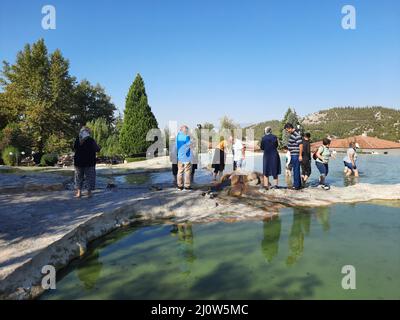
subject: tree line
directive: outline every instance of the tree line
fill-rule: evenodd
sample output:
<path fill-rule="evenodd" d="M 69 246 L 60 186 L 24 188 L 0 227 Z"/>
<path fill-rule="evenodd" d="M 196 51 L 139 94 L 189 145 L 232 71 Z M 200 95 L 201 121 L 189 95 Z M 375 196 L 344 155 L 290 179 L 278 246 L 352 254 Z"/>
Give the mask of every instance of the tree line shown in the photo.
<path fill-rule="evenodd" d="M 82 126 L 87 126 L 92 129 L 93 135 L 102 147 L 101 156 L 130 155 L 145 152 L 149 144 L 146 140 L 146 132 L 151 128 L 157 128 L 157 122 L 148 103 L 143 80 L 138 73 L 127 95 L 124 118 L 115 115 L 116 108 L 102 86 L 98 84 L 94 85 L 85 79 L 78 82 L 76 78 L 69 73 L 69 61 L 64 57 L 59 49 L 49 53 L 44 40 L 41 39 L 31 45 L 27 44 L 17 55 L 14 64 L 4 61 L 0 75 L 0 150 L 3 160 L 9 159 L 9 154 L 33 154 L 37 155 L 50 154 L 58 155 L 71 152 L 73 141 Z"/>

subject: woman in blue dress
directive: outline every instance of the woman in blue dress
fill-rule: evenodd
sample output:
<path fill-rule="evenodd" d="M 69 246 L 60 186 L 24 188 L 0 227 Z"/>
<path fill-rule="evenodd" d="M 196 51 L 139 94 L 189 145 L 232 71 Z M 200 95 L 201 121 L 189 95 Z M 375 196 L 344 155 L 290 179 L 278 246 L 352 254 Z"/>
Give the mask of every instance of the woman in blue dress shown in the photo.
<path fill-rule="evenodd" d="M 271 127 L 265 127 L 265 134 L 262 138 L 260 148 L 264 151 L 263 158 L 263 166 L 264 184 L 264 188 L 269 189 L 270 184 L 269 181 L 269 177 L 272 176 L 274 180 L 274 186 L 271 188 L 278 188 L 278 177 L 281 173 L 281 166 L 279 154 L 277 150 L 278 146 L 278 140 L 276 136 L 272 134 L 272 130 Z"/>

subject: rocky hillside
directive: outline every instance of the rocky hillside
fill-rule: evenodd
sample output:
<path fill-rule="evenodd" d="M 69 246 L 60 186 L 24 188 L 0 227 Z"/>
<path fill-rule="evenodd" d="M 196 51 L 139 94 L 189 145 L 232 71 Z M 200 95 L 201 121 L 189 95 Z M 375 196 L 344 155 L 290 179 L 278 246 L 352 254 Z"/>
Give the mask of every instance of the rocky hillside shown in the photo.
<path fill-rule="evenodd" d="M 313 140 L 317 140 L 329 135 L 343 138 L 356 135 L 360 135 L 365 132 L 370 136 L 395 141 L 400 141 L 400 110 L 378 107 L 369 107 L 361 108 L 348 107 L 344 108 L 334 108 L 317 112 L 307 116 L 302 119 L 302 124 L 306 130 L 312 132 Z"/>
<path fill-rule="evenodd" d="M 311 132 L 313 141 L 320 140 L 328 135 L 343 138 L 351 136 L 360 135 L 366 132 L 370 136 L 393 141 L 400 141 L 400 110 L 380 107 L 365 107 L 361 108 L 347 107 L 342 108 L 333 108 L 317 112 L 306 116 L 300 120 L 305 130 Z M 273 120 L 256 124 L 249 127 L 255 129 L 255 139 L 259 140 L 263 134 L 264 127 L 268 125 L 272 127 L 275 134 L 279 135 L 282 129 L 283 124 L 277 120 Z"/>

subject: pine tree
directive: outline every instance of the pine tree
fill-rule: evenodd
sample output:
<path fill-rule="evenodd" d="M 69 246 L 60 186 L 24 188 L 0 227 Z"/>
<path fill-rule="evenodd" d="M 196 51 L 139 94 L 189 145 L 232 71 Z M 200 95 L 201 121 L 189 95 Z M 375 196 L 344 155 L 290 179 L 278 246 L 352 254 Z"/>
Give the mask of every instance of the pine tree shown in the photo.
<path fill-rule="evenodd" d="M 293 125 L 293 127 L 297 129 L 297 128 L 299 124 L 299 120 L 297 114 L 295 110 L 289 107 L 286 113 L 282 122 L 282 127 L 287 123 L 289 123 Z M 282 146 L 286 146 L 288 143 L 289 136 L 285 129 L 283 129 L 282 132 L 280 139 L 281 140 L 281 144 Z"/>
<path fill-rule="evenodd" d="M 126 100 L 123 123 L 120 135 L 120 144 L 123 152 L 127 155 L 144 154 L 152 143 L 151 141 L 146 141 L 146 136 L 149 130 L 158 128 L 158 123 L 148 103 L 144 82 L 139 73 L 135 79 L 129 90 Z"/>

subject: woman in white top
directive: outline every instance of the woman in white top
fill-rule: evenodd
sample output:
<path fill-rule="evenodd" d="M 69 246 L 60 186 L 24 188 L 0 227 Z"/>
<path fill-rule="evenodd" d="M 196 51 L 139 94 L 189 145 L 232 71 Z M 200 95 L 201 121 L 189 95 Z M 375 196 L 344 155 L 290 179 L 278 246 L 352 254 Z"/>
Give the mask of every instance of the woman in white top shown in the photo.
<path fill-rule="evenodd" d="M 347 177 L 354 173 L 354 176 L 358 178 L 359 174 L 356 164 L 357 156 L 356 148 L 357 149 L 355 142 L 351 142 L 347 151 L 346 155 L 343 159 L 345 168 L 343 173 L 345 173 Z"/>

